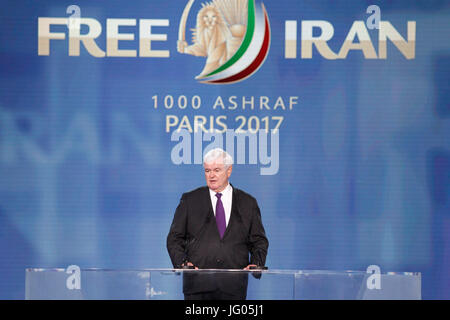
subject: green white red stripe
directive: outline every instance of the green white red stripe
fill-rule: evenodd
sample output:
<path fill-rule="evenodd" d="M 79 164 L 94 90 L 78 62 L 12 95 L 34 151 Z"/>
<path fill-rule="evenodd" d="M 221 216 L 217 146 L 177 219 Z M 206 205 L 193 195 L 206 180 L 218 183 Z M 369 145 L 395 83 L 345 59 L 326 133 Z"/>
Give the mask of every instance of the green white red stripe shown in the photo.
<path fill-rule="evenodd" d="M 255 6 L 255 0 L 249 0 L 248 7 L 248 20 L 246 33 L 243 41 L 237 52 L 223 65 L 209 74 L 199 79 L 201 83 L 220 84 L 225 84 L 238 82 L 243 80 L 255 73 L 264 62 L 269 50 L 271 33 L 270 30 L 270 25 L 266 9 L 263 4 Z"/>

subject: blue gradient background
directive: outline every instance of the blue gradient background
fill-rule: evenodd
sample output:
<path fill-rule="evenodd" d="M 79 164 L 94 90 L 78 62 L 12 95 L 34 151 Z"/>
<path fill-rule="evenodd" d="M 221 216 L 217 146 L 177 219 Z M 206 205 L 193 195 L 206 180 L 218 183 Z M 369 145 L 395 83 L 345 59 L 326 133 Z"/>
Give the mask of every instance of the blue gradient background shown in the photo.
<path fill-rule="evenodd" d="M 450 299 L 450 123 L 449 87 L 450 63 L 450 9 L 447 1 L 264 1 L 270 17 L 273 35 L 270 53 L 263 67 L 251 78 L 241 83 L 227 86 L 209 86 L 196 83 L 194 76 L 200 72 L 205 60 L 176 53 L 178 25 L 185 1 L 80 1 L 75 2 L 56 1 L 3 1 L 0 13 L 0 299 L 24 299 L 25 267 L 65 267 L 74 263 L 84 268 L 144 268 L 171 267 L 164 242 L 181 193 L 204 184 L 202 169 L 199 165 L 173 165 L 169 156 L 174 144 L 164 129 L 166 115 L 220 115 L 210 107 L 216 96 L 299 96 L 299 105 L 292 111 L 222 111 L 231 119 L 238 115 L 285 115 L 280 134 L 280 170 L 276 176 L 261 176 L 257 165 L 236 165 L 230 182 L 258 198 L 270 243 L 267 265 L 272 268 L 305 269 L 365 270 L 371 264 L 379 265 L 382 271 L 422 271 L 422 294 L 424 299 Z M 51 41 L 51 55 L 47 57 L 37 55 L 37 17 L 67 17 L 66 8 L 72 4 L 80 5 L 82 17 L 96 18 L 102 25 L 104 31 L 96 43 L 105 51 L 106 18 L 170 19 L 170 27 L 156 28 L 154 32 L 168 33 L 168 42 L 155 43 L 155 49 L 169 49 L 171 59 L 139 58 L 94 58 L 82 47 L 80 57 L 68 57 L 68 41 Z M 351 51 L 346 60 L 328 61 L 315 52 L 312 60 L 284 60 L 284 21 L 300 20 L 326 20 L 334 24 L 335 36 L 328 44 L 337 53 L 354 20 L 367 20 L 366 8 L 371 4 L 379 4 L 383 20 L 389 21 L 405 38 L 407 21 L 417 21 L 416 60 L 406 60 L 393 44 L 388 43 L 388 60 L 365 60 L 360 51 Z M 200 94 L 204 103 L 199 111 L 153 109 L 151 96 Z M 138 49 L 138 40 L 120 42 L 121 49 Z M 121 31 L 139 35 L 138 27 L 124 27 Z M 369 31 L 377 52 L 377 30 Z M 188 28 L 194 27 L 194 13 L 190 14 Z M 56 25 L 51 31 L 68 31 Z M 196 2 L 193 11 L 197 12 L 200 1 Z"/>

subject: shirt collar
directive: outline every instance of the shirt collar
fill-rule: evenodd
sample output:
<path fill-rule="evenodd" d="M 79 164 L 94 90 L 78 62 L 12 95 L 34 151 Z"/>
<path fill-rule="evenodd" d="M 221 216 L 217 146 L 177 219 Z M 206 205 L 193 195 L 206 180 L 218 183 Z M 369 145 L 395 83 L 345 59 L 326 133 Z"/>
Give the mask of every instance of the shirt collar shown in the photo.
<path fill-rule="evenodd" d="M 222 192 L 220 192 L 223 196 L 227 196 L 232 193 L 232 189 L 233 190 L 230 183 L 228 183 L 228 184 Z M 215 196 L 217 192 L 213 191 L 214 190 L 209 189 L 211 197 Z"/>

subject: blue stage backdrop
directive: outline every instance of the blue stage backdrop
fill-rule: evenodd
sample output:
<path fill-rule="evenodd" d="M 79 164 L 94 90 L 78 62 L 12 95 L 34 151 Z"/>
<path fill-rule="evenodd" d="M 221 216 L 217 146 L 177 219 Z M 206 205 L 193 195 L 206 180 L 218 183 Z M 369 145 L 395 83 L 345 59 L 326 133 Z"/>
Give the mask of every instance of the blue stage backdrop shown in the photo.
<path fill-rule="evenodd" d="M 9 1 L 3 1 L 0 13 L 0 299 L 24 299 L 26 267 L 65 267 L 75 264 L 83 268 L 144 268 L 171 267 L 165 243 L 171 220 L 182 193 L 205 184 L 201 163 L 201 151 L 233 140 L 232 133 L 247 134 L 242 152 L 237 145 L 231 183 L 257 197 L 270 243 L 267 264 L 270 268 L 364 270 L 371 264 L 379 265 L 382 271 L 422 271 L 423 299 L 450 298 L 450 107 L 449 103 L 450 51 L 450 9 L 448 1 L 275 0 L 239 1 L 233 12 L 225 1 L 211 0 L 210 9 L 218 16 L 206 18 L 202 0 L 132 1 Z"/>

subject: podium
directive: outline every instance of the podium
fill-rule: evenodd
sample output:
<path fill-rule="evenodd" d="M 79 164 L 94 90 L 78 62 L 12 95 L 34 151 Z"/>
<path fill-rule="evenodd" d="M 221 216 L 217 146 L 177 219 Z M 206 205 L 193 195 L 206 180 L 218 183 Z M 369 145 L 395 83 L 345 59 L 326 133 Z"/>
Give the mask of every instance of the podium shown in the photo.
<path fill-rule="evenodd" d="M 61 268 L 49 269 L 30 268 L 26 270 L 25 289 L 25 299 L 32 300 L 137 300 L 180 300 L 185 298 L 182 291 L 183 285 L 183 276 L 190 272 L 211 277 L 247 273 L 248 279 L 247 300 L 380 300 L 412 300 L 421 299 L 421 274 L 413 272 L 393 272 L 373 274 L 362 271 L 291 270 L 267 270 L 255 271 L 211 269 L 203 270 L 163 269 L 123 270 L 101 269 L 80 269 L 74 265 L 66 269 Z"/>

